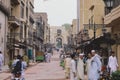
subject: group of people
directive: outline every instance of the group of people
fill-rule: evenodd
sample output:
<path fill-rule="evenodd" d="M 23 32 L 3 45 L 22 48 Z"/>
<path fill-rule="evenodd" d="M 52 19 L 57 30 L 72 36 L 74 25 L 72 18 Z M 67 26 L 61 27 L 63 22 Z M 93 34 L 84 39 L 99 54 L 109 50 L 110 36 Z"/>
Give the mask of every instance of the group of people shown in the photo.
<path fill-rule="evenodd" d="M 102 57 L 101 57 L 97 54 L 95 50 L 91 50 L 91 53 L 86 57 L 88 57 L 85 61 L 84 55 L 83 53 L 79 54 L 79 57 L 74 54 L 66 55 L 65 59 L 64 60 L 65 72 L 66 78 L 70 78 L 70 80 L 85 80 L 85 74 L 87 74 L 87 78 L 89 78 L 86 80 L 99 80 L 100 78 L 100 74 L 102 73 L 101 68 L 102 70 L 102 60 L 101 62 Z M 118 67 L 117 58 L 116 59 L 115 54 L 112 50 L 111 55 L 108 60 L 107 70 L 108 68 L 110 73 L 111 74 L 116 71 Z"/>

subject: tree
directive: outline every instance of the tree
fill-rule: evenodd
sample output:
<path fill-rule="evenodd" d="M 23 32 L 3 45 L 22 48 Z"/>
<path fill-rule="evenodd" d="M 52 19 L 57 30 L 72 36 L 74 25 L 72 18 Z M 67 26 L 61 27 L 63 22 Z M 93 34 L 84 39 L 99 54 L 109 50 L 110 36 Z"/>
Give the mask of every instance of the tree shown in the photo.
<path fill-rule="evenodd" d="M 72 26 L 70 25 L 72 24 L 66 23 L 61 26 L 65 27 L 66 30 L 70 30 L 68 29 Z"/>

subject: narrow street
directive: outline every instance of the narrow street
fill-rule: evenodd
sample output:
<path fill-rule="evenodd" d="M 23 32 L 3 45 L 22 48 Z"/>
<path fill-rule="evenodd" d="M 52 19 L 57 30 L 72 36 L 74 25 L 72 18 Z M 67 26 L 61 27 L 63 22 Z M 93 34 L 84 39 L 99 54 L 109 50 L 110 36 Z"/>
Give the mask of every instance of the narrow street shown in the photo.
<path fill-rule="evenodd" d="M 40 63 L 35 66 L 30 68 L 27 70 L 26 69 L 25 78 L 27 80 L 65 80 L 65 77 L 64 70 L 62 70 L 62 69 L 59 65 L 59 55 L 58 54 L 54 54 L 52 57 L 52 61 L 49 63 Z"/>

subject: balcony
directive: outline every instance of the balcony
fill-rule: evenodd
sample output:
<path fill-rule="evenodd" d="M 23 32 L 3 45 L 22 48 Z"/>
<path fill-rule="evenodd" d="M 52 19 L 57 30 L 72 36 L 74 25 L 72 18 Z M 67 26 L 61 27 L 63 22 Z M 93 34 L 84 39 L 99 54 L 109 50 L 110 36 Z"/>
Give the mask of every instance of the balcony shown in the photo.
<path fill-rule="evenodd" d="M 10 11 L 9 8 L 5 5 L 3 1 L 0 1 L 0 10 L 8 16 L 9 16 Z"/>
<path fill-rule="evenodd" d="M 9 16 L 8 21 L 8 22 L 17 26 L 19 26 L 20 25 L 20 21 L 17 17 L 13 16 Z"/>
<path fill-rule="evenodd" d="M 11 0 L 11 5 L 19 5 L 20 3 L 20 1 L 18 0 Z"/>
<path fill-rule="evenodd" d="M 111 12 L 104 17 L 104 21 L 107 27 L 111 27 L 115 24 L 118 24 L 120 20 L 120 4 L 119 6 L 115 8 L 112 10 L 111 11 Z"/>
<path fill-rule="evenodd" d="M 20 40 L 20 35 L 22 34 L 18 33 L 8 33 L 7 38 L 7 47 L 11 48 L 15 45 L 13 44 L 18 44 Z"/>

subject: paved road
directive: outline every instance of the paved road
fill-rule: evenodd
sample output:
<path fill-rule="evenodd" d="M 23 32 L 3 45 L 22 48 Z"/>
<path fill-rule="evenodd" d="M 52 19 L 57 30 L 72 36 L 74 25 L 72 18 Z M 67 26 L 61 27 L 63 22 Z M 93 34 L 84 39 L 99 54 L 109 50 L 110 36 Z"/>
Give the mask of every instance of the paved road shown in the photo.
<path fill-rule="evenodd" d="M 65 77 L 64 70 L 62 70 L 62 69 L 59 65 L 59 58 L 58 60 L 59 55 L 58 54 L 54 54 L 56 55 L 53 55 L 52 60 L 50 63 L 40 63 L 35 66 L 28 69 L 25 74 L 25 79 L 28 80 L 65 80 Z"/>

